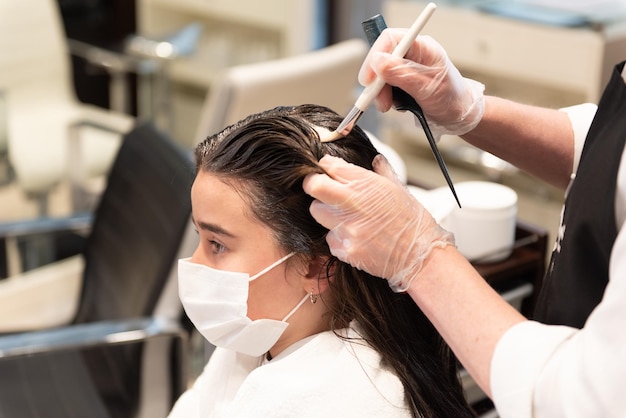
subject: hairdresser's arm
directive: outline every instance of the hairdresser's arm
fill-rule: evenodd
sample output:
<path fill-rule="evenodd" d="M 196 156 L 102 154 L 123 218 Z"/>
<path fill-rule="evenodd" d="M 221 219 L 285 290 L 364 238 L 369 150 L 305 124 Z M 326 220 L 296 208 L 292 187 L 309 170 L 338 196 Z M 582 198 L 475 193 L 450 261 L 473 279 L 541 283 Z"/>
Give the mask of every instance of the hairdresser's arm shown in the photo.
<path fill-rule="evenodd" d="M 504 333 L 514 325 L 526 319 L 494 291 L 453 245 L 433 251 L 416 279 L 412 281 L 408 292 L 446 340 L 464 366 L 483 390 L 491 397 L 490 377 L 491 371 L 491 362 L 496 345 Z"/>
<path fill-rule="evenodd" d="M 623 328 L 624 299 L 626 280 L 620 280 L 623 276 L 613 276 L 602 301 L 592 314 L 582 330 L 564 326 L 547 325 L 525 319 L 494 292 L 451 245 L 433 251 L 416 279 L 412 281 L 408 292 L 433 323 L 480 386 L 493 400 L 501 417 L 565 417 L 580 418 L 592 416 L 613 417 L 622 416 L 626 406 L 623 394 L 623 387 L 626 365 L 621 360 L 626 336 L 616 330 Z M 626 265 L 623 258 L 611 261 L 612 271 L 618 271 Z M 620 234 L 616 244 L 616 252 L 624 251 L 626 234 Z"/>
<path fill-rule="evenodd" d="M 486 96 L 484 114 L 479 124 L 470 132 L 462 136 L 467 142 L 493 154 L 553 185 L 565 189 L 568 185 L 573 168 L 574 154 L 574 133 L 570 119 L 566 112 L 557 110 L 525 105 L 496 97 Z"/>

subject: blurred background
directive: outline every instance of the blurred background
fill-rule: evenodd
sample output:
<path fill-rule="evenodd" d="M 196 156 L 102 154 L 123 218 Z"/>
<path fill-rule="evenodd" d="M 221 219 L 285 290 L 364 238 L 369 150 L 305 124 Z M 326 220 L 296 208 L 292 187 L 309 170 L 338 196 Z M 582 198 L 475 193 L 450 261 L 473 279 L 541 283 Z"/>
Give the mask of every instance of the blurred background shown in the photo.
<path fill-rule="evenodd" d="M 378 13 L 383 14 L 389 26 L 408 26 L 426 3 L 410 0 L 313 0 L 256 2 L 252 1 L 164 0 L 57 0 L 57 5 L 70 54 L 72 86 L 79 101 L 146 119 L 152 119 L 183 146 L 192 147 L 198 140 L 197 133 L 205 100 L 215 87 L 224 70 L 231 67 L 297 55 L 353 38 L 365 39 L 361 27 L 362 21 Z M 574 2 L 551 0 L 446 0 L 437 3 L 439 8 L 423 32 L 435 37 L 445 48 L 465 76 L 485 83 L 487 93 L 545 106 L 562 107 L 584 102 L 596 102 L 612 67 L 623 56 L 625 7 L 623 0 L 589 0 Z M 520 193 L 520 217 L 547 228 L 553 235 L 557 227 L 562 194 L 520 173 L 513 167 L 466 145 L 456 138 L 444 138 L 440 144 L 456 181 L 478 178 L 508 183 Z M 416 128 L 410 116 L 395 112 L 381 115 L 370 109 L 361 121 L 361 125 L 398 150 L 407 162 L 410 176 L 430 187 L 443 186 L 420 129 Z M 19 192 L 4 186 L 0 191 L 5 202 L 0 210 L 1 219 L 19 218 L 40 211 L 33 200 L 24 202 Z M 182 43 L 180 50 L 159 56 L 150 43 L 169 39 Z M 48 195 L 52 212 L 63 206 L 62 187 L 58 187 Z M 3 161 L 2 174 L 7 172 L 9 162 Z"/>

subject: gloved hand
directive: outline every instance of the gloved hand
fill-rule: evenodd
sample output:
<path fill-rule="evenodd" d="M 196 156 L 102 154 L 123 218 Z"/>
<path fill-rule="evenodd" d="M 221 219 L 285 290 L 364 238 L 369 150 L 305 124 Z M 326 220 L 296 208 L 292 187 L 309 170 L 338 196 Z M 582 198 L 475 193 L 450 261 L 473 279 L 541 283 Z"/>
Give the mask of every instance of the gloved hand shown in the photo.
<path fill-rule="evenodd" d="M 439 226 L 433 218 L 398 179 L 393 170 L 382 155 L 378 155 L 373 162 L 376 173 L 332 156 L 324 156 L 319 163 L 327 174 L 315 174 L 307 176 L 303 185 L 305 192 L 317 199 L 311 205 L 310 212 L 319 223 L 329 229 L 327 240 L 333 255 L 359 269 L 388 280 L 390 287 L 396 292 L 406 291 L 423 266 L 424 261 L 434 248 L 454 244 L 454 236 Z"/>
<path fill-rule="evenodd" d="M 407 30 L 387 28 L 383 31 L 369 52 L 359 72 L 359 82 L 365 86 L 373 82 L 377 75 L 388 84 L 399 87 L 413 97 L 422 108 L 434 136 L 438 139 L 442 134 L 461 135 L 473 130 L 481 119 L 484 112 L 484 85 L 476 81 L 464 78 L 450 60 L 442 46 L 429 36 L 418 36 L 403 59 L 394 57 L 390 54 Z M 391 87 L 385 86 L 376 101 L 379 110 L 385 112 L 392 106 Z"/>

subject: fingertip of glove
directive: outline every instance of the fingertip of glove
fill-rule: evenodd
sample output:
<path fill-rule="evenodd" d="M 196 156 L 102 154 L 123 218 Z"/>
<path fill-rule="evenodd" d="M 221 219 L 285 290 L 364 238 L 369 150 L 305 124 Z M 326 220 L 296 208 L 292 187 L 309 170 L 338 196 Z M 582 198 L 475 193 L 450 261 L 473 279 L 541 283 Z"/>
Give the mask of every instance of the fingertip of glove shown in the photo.
<path fill-rule="evenodd" d="M 372 160 L 372 166 L 375 172 L 386 177 L 391 178 L 397 176 L 393 168 L 390 164 L 387 158 L 383 154 L 379 154 Z"/>
<path fill-rule="evenodd" d="M 322 169 L 327 170 L 333 167 L 341 164 L 346 162 L 342 159 L 342 158 L 326 154 L 319 161 L 319 165 Z"/>
<path fill-rule="evenodd" d="M 312 174 L 308 174 L 303 180 L 302 187 L 304 192 L 314 197 L 319 186 L 320 178 L 324 174 L 314 173 Z"/>
<path fill-rule="evenodd" d="M 348 239 L 343 239 L 339 236 L 335 230 L 331 229 L 326 236 L 326 240 L 329 246 L 332 255 L 336 257 L 342 261 L 347 262 L 348 253 L 347 250 L 351 245 L 350 240 Z"/>

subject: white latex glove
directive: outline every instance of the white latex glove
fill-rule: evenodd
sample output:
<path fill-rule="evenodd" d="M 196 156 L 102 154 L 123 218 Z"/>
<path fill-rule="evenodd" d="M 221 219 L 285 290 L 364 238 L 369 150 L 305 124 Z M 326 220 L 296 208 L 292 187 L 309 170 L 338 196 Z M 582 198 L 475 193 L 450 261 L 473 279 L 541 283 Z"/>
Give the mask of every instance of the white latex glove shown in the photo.
<path fill-rule="evenodd" d="M 391 167 L 381 154 L 374 159 L 375 172 L 350 164 L 339 158 L 325 155 L 319 162 L 327 174 L 308 175 L 303 184 L 304 191 L 316 199 L 310 207 L 311 214 L 320 224 L 329 229 L 327 240 L 333 255 L 359 269 L 388 280 L 390 287 L 396 292 L 407 291 L 411 281 L 419 274 L 425 260 L 434 248 L 454 244 L 454 236 L 439 226 L 433 218 L 397 178 Z"/>
<path fill-rule="evenodd" d="M 391 52 L 407 30 L 387 28 L 383 31 L 369 52 L 359 72 L 359 82 L 365 86 L 373 82 L 377 76 L 385 80 L 387 84 L 399 87 L 413 97 L 422 108 L 436 139 L 443 134 L 461 135 L 471 131 L 480 121 L 484 112 L 484 85 L 476 81 L 464 78 L 449 59 L 443 47 L 429 36 L 419 36 L 410 48 L 404 58 L 392 57 Z M 391 88 L 387 85 L 379 95 L 376 101 L 378 109 L 383 112 L 387 111 L 392 105 Z"/>

